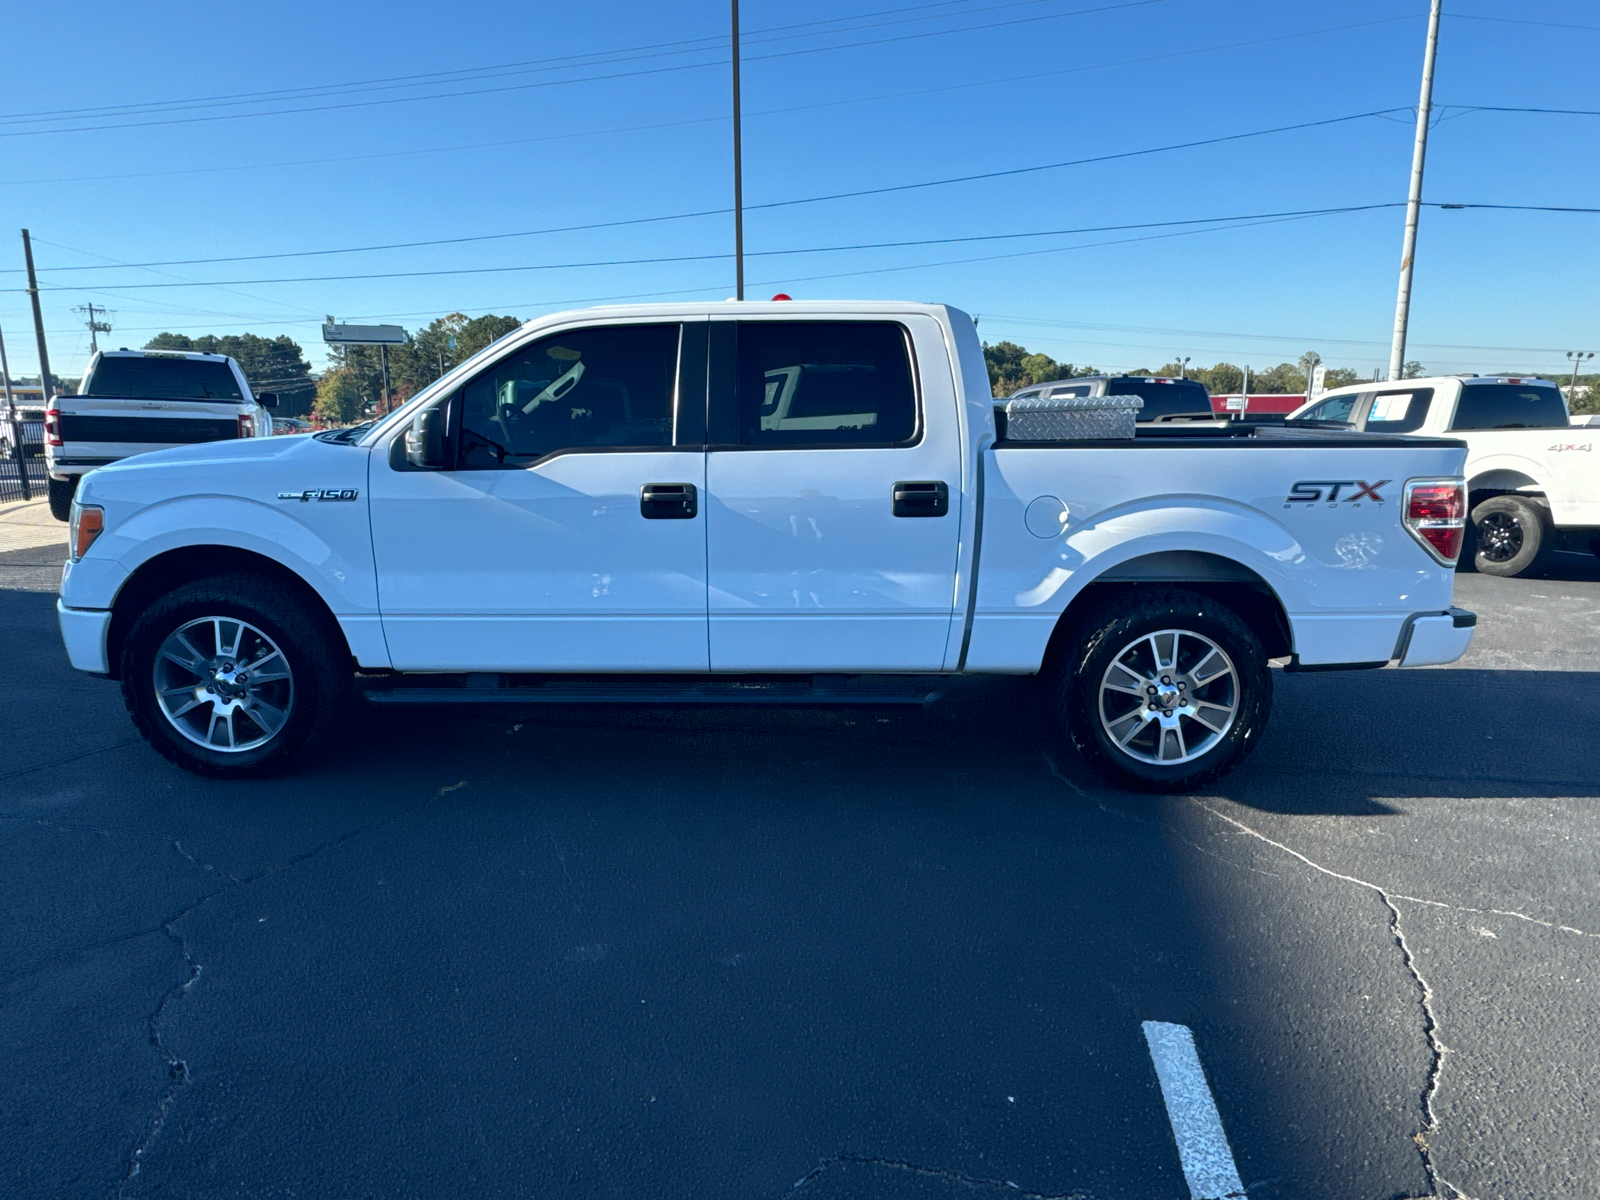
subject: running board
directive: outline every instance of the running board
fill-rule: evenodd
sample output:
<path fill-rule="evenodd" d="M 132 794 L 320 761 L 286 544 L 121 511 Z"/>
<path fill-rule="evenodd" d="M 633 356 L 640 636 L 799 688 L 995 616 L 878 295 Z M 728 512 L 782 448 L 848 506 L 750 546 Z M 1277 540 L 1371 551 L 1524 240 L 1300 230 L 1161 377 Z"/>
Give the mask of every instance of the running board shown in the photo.
<path fill-rule="evenodd" d="M 808 676 L 534 676 L 476 673 L 464 675 L 389 676 L 369 681 L 363 692 L 366 700 L 381 704 L 607 704 L 746 705 L 927 705 L 942 697 L 945 677 L 933 675 L 909 676 L 812 675 Z"/>

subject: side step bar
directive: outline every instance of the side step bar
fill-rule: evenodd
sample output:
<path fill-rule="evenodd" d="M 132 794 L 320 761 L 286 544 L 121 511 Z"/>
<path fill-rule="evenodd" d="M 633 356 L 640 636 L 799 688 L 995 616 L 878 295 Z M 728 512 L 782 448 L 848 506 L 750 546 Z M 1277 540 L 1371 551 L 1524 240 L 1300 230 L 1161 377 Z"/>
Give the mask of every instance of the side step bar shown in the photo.
<path fill-rule="evenodd" d="M 367 700 L 379 704 L 630 704 L 711 705 L 928 705 L 942 697 L 945 677 L 936 675 L 895 676 L 808 675 L 798 676 L 652 676 L 646 675 L 578 676 L 476 673 L 463 675 L 396 675 L 367 680 L 362 692 Z"/>

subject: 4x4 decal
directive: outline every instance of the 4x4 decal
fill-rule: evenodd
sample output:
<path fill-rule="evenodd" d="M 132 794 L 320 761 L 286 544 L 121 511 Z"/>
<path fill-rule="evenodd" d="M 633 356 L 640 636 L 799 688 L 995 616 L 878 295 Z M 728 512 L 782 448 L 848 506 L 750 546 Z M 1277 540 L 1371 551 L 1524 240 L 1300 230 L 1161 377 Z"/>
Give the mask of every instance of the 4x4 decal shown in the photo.
<path fill-rule="evenodd" d="M 1380 504 L 1386 503 L 1379 490 L 1392 481 L 1384 479 L 1373 483 L 1362 480 L 1341 480 L 1335 481 L 1321 480 L 1299 481 L 1292 485 L 1284 501 L 1284 505 L 1327 503 L 1330 507 L 1343 503 L 1357 506 L 1364 501 Z"/>

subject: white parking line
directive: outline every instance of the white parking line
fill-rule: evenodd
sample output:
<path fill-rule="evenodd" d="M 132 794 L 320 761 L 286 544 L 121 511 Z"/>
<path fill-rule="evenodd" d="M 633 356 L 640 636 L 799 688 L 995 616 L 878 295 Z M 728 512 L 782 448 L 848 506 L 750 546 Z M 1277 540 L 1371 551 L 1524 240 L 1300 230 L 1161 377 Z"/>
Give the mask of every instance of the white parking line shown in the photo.
<path fill-rule="evenodd" d="M 1182 1166 L 1193 1200 L 1219 1200 L 1246 1195 L 1223 1129 L 1216 1104 L 1205 1078 L 1190 1029 L 1180 1024 L 1146 1021 L 1141 1023 L 1160 1084 Z"/>

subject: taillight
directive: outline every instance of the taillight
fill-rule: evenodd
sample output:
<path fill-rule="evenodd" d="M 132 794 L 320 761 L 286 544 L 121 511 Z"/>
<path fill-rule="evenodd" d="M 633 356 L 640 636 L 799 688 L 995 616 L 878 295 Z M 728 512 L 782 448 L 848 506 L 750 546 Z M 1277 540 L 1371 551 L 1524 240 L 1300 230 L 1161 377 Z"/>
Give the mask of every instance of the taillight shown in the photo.
<path fill-rule="evenodd" d="M 71 518 L 69 532 L 69 543 L 73 562 L 81 560 L 103 529 L 103 511 L 100 507 L 74 504 L 71 510 Z"/>
<path fill-rule="evenodd" d="M 237 418 L 237 437 L 242 438 L 254 436 L 256 431 L 254 418 L 252 415 L 240 414 Z"/>
<path fill-rule="evenodd" d="M 1405 486 L 1403 523 L 1407 529 L 1437 561 L 1446 566 L 1455 566 L 1464 542 L 1467 499 L 1465 481 L 1461 478 L 1411 480 Z"/>
<path fill-rule="evenodd" d="M 51 446 L 60 447 L 64 445 L 60 430 L 60 413 L 57 407 L 52 405 L 46 409 L 44 428 L 46 443 Z"/>

